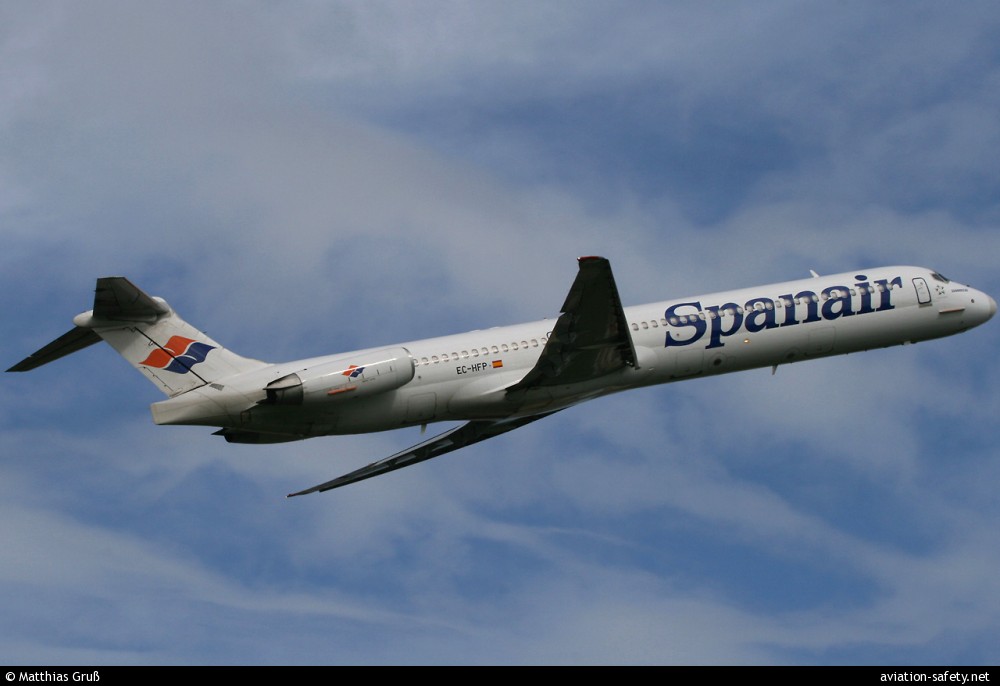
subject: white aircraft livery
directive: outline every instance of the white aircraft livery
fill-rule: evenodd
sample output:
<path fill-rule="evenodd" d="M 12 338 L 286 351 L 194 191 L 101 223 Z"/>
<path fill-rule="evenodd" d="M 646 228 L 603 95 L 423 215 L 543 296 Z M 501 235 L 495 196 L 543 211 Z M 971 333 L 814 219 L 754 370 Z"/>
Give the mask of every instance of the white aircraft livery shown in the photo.
<path fill-rule="evenodd" d="M 375 463 L 290 496 L 329 490 L 427 460 L 517 428 L 583 401 L 633 388 L 705 376 L 793 362 L 927 340 L 959 333 L 988 321 L 998 309 L 992 297 L 925 268 L 906 266 L 881 267 L 750 288 L 623 308 L 608 259 L 581 256 L 579 271 L 557 318 L 272 365 L 235 354 L 182 320 L 162 298 L 151 297 L 123 277 L 98 278 L 93 310 L 75 316 L 73 329 L 7 371 L 28 371 L 104 339 L 169 397 L 150 406 L 155 424 L 220 426 L 216 433 L 232 443 L 275 443 L 328 435 L 364 433 L 444 421 L 465 421 L 460 426 Z"/>

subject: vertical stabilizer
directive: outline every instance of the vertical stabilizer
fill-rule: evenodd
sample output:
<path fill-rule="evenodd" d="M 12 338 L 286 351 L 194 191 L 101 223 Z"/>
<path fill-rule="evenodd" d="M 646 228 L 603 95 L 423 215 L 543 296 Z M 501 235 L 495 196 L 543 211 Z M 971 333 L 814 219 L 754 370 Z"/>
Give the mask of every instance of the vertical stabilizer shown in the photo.
<path fill-rule="evenodd" d="M 27 371 L 81 349 L 101 339 L 107 342 L 167 395 L 171 397 L 230 376 L 262 367 L 265 363 L 240 356 L 228 350 L 180 318 L 163 299 L 149 296 L 124 277 L 105 277 L 98 279 L 93 309 L 74 318 L 75 328 L 16 365 L 7 371 Z"/>

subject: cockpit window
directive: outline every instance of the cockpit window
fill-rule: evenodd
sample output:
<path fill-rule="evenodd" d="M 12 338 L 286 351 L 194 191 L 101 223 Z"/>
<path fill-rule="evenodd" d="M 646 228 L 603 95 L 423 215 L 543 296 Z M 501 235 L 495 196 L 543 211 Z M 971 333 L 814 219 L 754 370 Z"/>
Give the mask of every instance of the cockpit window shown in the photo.
<path fill-rule="evenodd" d="M 936 272 L 931 272 L 931 277 L 940 282 L 949 284 L 950 280 L 942 275 Z"/>

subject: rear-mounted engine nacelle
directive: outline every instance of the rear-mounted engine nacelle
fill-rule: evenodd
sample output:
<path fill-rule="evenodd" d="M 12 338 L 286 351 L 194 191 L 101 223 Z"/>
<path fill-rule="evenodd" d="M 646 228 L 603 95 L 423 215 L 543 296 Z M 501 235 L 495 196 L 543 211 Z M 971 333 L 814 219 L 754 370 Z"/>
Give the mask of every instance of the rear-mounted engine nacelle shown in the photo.
<path fill-rule="evenodd" d="M 337 359 L 284 376 L 268 384 L 265 388 L 266 398 L 261 404 L 296 405 L 336 401 L 392 390 L 401 387 L 414 377 L 414 358 L 402 347 L 373 352 L 358 357 Z"/>

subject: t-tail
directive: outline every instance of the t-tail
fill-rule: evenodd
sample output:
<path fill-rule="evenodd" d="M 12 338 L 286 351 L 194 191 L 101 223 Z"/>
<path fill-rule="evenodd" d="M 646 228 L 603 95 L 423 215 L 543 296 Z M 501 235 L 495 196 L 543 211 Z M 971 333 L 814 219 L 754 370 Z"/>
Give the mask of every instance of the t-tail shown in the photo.
<path fill-rule="evenodd" d="M 104 277 L 97 280 L 93 310 L 77 315 L 74 319 L 74 328 L 6 371 L 28 371 L 104 340 L 168 396 L 172 397 L 232 375 L 262 367 L 265 363 L 237 355 L 193 327 L 178 316 L 162 298 L 149 296 L 124 277 Z"/>

